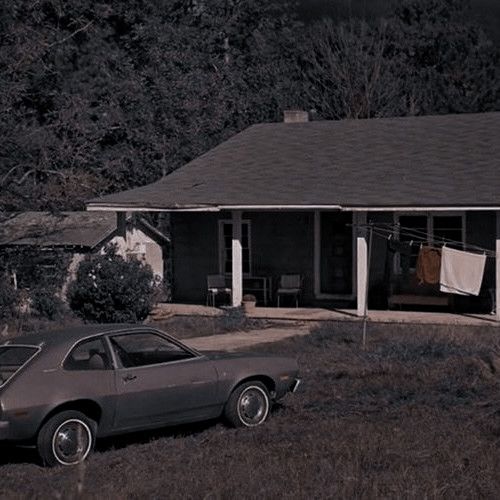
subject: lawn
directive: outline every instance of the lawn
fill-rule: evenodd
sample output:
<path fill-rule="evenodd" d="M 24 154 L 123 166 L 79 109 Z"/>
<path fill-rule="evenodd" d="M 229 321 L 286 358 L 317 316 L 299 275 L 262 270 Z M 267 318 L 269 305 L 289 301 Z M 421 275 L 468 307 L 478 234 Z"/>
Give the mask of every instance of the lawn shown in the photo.
<path fill-rule="evenodd" d="M 275 409 L 266 425 L 256 429 L 229 429 L 219 422 L 134 436 L 99 443 L 97 451 L 84 467 L 69 469 L 43 469 L 37 465 L 31 452 L 4 450 L 0 460 L 0 498 L 76 498 L 80 484 L 83 497 L 98 498 L 337 498 L 458 498 L 497 497 L 500 486 L 500 338 L 490 332 L 474 333 L 455 332 L 452 327 L 442 334 L 425 328 L 394 332 L 370 331 L 365 350 L 360 344 L 360 331 L 325 324 L 312 335 L 265 347 L 266 350 L 298 357 L 305 385 L 302 391 L 288 396 Z"/>

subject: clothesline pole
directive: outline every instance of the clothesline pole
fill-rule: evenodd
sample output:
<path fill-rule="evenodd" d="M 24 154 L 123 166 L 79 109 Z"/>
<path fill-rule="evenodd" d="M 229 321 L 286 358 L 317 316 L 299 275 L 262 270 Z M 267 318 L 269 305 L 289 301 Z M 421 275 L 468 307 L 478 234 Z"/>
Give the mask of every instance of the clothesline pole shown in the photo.
<path fill-rule="evenodd" d="M 367 261 L 366 280 L 366 284 L 364 292 L 365 293 L 364 304 L 363 326 L 362 341 L 362 345 L 364 349 L 366 346 L 366 337 L 368 314 L 368 298 L 369 284 L 370 268 L 372 248 L 373 230 L 373 226 L 370 226 L 368 238 L 368 248 Z"/>
<path fill-rule="evenodd" d="M 496 246 L 495 269 L 495 302 L 494 306 L 495 308 L 496 320 L 500 322 L 500 213 L 498 210 L 496 213 Z"/>

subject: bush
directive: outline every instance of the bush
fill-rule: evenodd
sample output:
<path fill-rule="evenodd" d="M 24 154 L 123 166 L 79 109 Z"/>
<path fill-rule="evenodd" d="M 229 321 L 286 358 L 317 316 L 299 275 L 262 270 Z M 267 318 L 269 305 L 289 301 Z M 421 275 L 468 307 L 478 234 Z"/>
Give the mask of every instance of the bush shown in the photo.
<path fill-rule="evenodd" d="M 134 322 L 142 320 L 148 315 L 153 305 L 155 289 L 153 274 L 150 266 L 142 264 L 137 260 L 126 261 L 120 256 L 116 254 L 116 247 L 109 247 L 104 255 L 87 257 L 79 266 L 75 281 L 71 283 L 68 289 L 68 299 L 70 306 L 74 312 L 86 320 L 101 322 Z"/>
<path fill-rule="evenodd" d="M 4 319 L 9 318 L 13 316 L 17 313 L 19 304 L 19 294 L 17 290 L 11 285 L 8 279 L 4 276 L 0 274 L 0 319 Z"/>
<path fill-rule="evenodd" d="M 57 294 L 55 289 L 38 287 L 30 291 L 30 307 L 37 312 L 39 316 L 52 320 L 61 317 L 64 311 L 65 306 L 61 298 Z"/>

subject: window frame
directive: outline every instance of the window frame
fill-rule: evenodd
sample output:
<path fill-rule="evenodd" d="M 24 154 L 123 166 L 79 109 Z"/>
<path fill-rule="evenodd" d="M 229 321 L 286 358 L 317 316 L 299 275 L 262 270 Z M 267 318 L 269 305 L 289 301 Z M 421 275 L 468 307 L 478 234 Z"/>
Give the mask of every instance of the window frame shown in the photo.
<path fill-rule="evenodd" d="M 431 244 L 434 239 L 434 217 L 461 217 L 462 221 L 462 225 L 461 229 L 462 235 L 462 239 L 461 243 L 463 249 L 466 247 L 466 211 L 403 211 L 401 212 L 394 212 L 394 237 L 399 240 L 400 236 L 399 225 L 400 218 L 410 216 L 420 217 L 425 216 L 427 219 L 427 244 Z M 394 272 L 398 274 L 401 270 L 400 256 L 396 255 L 394 262 Z M 411 266 L 409 271 L 414 271 L 417 269 Z"/>
<path fill-rule="evenodd" d="M 187 362 L 202 356 L 200 354 L 181 343 L 157 330 L 144 330 L 129 331 L 118 331 L 107 334 L 106 338 L 109 348 L 111 350 L 114 364 L 117 370 L 129 370 L 142 369 Z M 140 335 L 142 334 L 147 334 L 154 335 L 161 338 L 163 340 L 171 343 L 190 355 L 190 357 L 183 358 L 183 359 L 159 362 L 159 363 L 146 364 L 135 366 L 125 367 L 122 362 L 118 352 L 116 352 L 112 341 L 113 337 L 126 336 Z"/>
<path fill-rule="evenodd" d="M 232 272 L 226 272 L 225 267 L 226 261 L 225 252 L 226 250 L 224 236 L 224 225 L 226 224 L 230 225 L 232 231 L 233 221 L 230 219 L 220 219 L 218 222 L 218 246 L 219 274 L 226 276 L 232 276 Z M 243 276 L 246 277 L 252 276 L 252 255 L 251 222 L 249 219 L 242 219 L 242 227 L 247 224 L 248 230 L 248 252 L 249 256 L 248 261 L 248 272 L 243 272 Z M 242 252 L 243 250 L 243 244 L 242 246 Z"/>
<path fill-rule="evenodd" d="M 110 347 L 104 334 L 98 334 L 100 335 L 90 336 L 79 340 L 72 345 L 66 354 L 61 364 L 61 368 L 65 371 L 70 372 L 94 372 L 100 370 L 81 370 L 69 369 L 65 366 L 71 354 L 83 343 L 93 341 L 100 340 L 102 344 L 108 358 L 109 366 L 101 371 L 112 371 L 116 368 L 115 361 L 113 354 L 110 350 Z"/>

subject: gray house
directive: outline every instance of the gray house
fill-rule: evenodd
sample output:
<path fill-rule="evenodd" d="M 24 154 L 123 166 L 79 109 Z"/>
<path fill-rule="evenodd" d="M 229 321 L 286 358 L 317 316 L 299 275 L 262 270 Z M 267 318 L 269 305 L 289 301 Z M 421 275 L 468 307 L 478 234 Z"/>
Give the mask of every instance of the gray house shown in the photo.
<path fill-rule="evenodd" d="M 274 304 L 280 276 L 290 274 L 301 275 L 301 305 L 355 306 L 359 315 L 364 314 L 366 297 L 374 307 L 451 307 L 458 304 L 434 287 L 418 287 L 413 276 L 418 246 L 448 244 L 453 247 L 484 253 L 488 257 L 480 294 L 476 297 L 457 297 L 459 308 L 481 311 L 491 310 L 493 297 L 499 299 L 500 269 L 498 258 L 500 251 L 500 113 L 493 113 L 334 121 L 307 121 L 307 115 L 299 113 L 292 122 L 259 124 L 250 127 L 155 183 L 88 201 L 87 210 L 122 212 L 163 211 L 171 213 L 173 282 L 173 299 L 177 302 L 204 303 L 207 291 L 207 274 L 225 275 L 232 290 L 232 305 L 239 305 L 245 291 L 256 292 L 263 303 Z M 400 254 L 389 245 L 395 241 L 409 245 L 410 252 Z"/>

